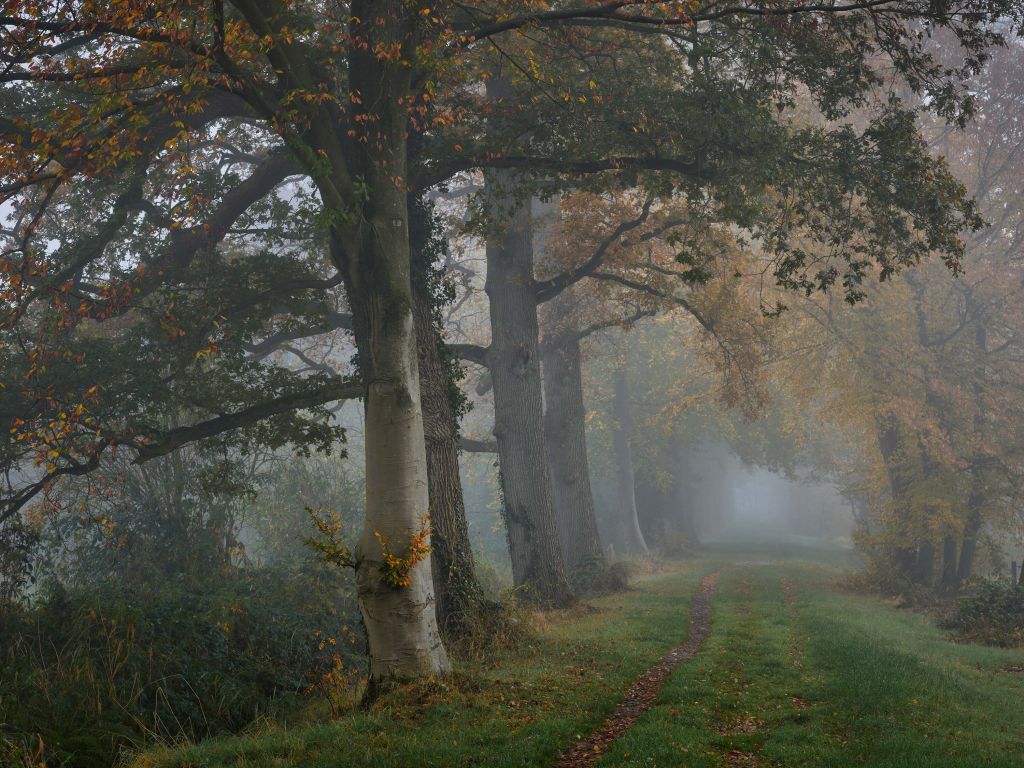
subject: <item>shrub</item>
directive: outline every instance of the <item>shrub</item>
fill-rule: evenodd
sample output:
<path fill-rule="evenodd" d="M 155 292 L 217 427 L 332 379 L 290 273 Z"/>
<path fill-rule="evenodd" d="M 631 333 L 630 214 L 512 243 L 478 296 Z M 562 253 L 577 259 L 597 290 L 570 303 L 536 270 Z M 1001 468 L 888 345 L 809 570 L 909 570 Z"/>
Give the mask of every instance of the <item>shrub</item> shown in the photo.
<path fill-rule="evenodd" d="M 182 582 L 128 586 L 101 582 L 87 589 L 54 589 L 33 607 L 9 608 L 0 632 L 0 764 L 27 765 L 40 754 L 49 766 L 88 768 L 113 765 L 121 748 L 160 742 L 181 742 L 239 730 L 261 717 L 287 718 L 308 707 L 311 695 L 325 693 L 325 683 L 339 680 L 339 669 L 361 668 L 363 662 L 355 606 L 347 581 L 323 572 L 289 573 L 267 569 L 243 569 L 228 573 L 207 585 Z"/>
<path fill-rule="evenodd" d="M 636 570 L 635 564 L 631 562 L 617 561 L 609 563 L 603 561 L 585 562 L 570 573 L 570 578 L 574 591 L 582 597 L 594 596 L 628 589 L 629 576 Z"/>
<path fill-rule="evenodd" d="M 682 559 L 692 555 L 694 548 L 694 544 L 686 534 L 678 531 L 671 531 L 666 533 L 659 539 L 657 548 L 660 556 L 669 559 Z"/>
<path fill-rule="evenodd" d="M 1024 646 L 1024 586 L 1005 580 L 987 579 L 979 582 L 970 593 L 959 601 L 956 611 L 944 622 L 946 627 L 954 630 L 964 638 L 1000 646 Z"/>

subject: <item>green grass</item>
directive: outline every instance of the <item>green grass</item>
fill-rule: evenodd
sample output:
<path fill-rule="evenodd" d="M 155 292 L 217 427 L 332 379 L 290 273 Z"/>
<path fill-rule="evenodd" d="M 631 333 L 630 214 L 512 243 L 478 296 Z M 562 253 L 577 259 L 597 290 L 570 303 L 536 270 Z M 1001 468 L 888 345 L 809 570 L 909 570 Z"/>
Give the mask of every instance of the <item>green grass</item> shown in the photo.
<path fill-rule="evenodd" d="M 463 664 L 452 683 L 426 685 L 395 693 L 367 712 L 355 712 L 325 724 L 206 742 L 179 750 L 156 750 L 135 757 L 132 768 L 285 767 L 486 766 L 502 767 L 548 765 L 578 736 L 594 730 L 619 702 L 628 685 L 688 633 L 688 601 L 702 575 L 712 566 L 704 561 L 674 566 L 674 572 L 639 578 L 633 591 L 598 599 L 571 611 L 539 618 L 536 634 L 523 646 L 500 655 L 485 666 Z"/>
<path fill-rule="evenodd" d="M 1005 666 L 1024 664 L 1024 652 L 954 644 L 925 617 L 841 590 L 838 570 L 818 563 L 778 560 L 730 548 L 691 562 L 672 573 L 642 578 L 631 592 L 594 601 L 592 607 L 545 618 L 528 646 L 499 655 L 488 666 L 463 667 L 455 683 L 420 686 L 397 693 L 370 711 L 350 714 L 328 724 L 214 741 L 176 751 L 155 751 L 137 757 L 134 768 L 260 766 L 547 766 L 578 737 L 595 729 L 615 706 L 632 680 L 686 634 L 688 601 L 701 575 L 715 568 L 723 569 L 713 607 L 714 629 L 702 652 L 671 674 L 652 709 L 602 757 L 600 766 L 773 766 L 941 768 L 1024 765 L 1024 674 L 1004 671 Z"/>
<path fill-rule="evenodd" d="M 662 690 L 654 708 L 602 760 L 600 766 L 772 766 L 946 768 L 1024 765 L 1024 676 L 1000 669 L 1024 662 L 1024 652 L 954 644 L 925 617 L 891 608 L 876 600 L 846 593 L 836 588 L 837 571 L 807 564 L 776 563 L 769 565 L 733 566 L 724 573 L 714 607 L 714 628 L 704 651 L 695 661 L 676 670 Z M 792 584 L 793 606 L 787 605 L 782 581 Z"/>

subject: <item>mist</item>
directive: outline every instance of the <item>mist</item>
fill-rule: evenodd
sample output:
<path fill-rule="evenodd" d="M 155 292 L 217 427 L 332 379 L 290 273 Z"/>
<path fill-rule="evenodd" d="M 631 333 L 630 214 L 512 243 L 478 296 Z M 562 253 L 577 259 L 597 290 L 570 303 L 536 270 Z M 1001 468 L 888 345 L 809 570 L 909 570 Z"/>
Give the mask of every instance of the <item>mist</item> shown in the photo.
<path fill-rule="evenodd" d="M 6 0 L 0 19 L 0 768 L 605 767 L 1020 766 L 1024 676 L 1024 4 L 1021 0 L 679 1 L 505 0 L 254 0 L 107 2 Z"/>

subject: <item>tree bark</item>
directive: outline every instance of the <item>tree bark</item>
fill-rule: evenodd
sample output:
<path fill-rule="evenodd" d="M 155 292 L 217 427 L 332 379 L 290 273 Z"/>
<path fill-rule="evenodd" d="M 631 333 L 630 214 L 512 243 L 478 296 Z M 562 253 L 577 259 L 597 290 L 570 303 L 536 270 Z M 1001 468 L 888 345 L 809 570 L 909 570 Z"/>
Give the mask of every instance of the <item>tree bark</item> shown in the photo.
<path fill-rule="evenodd" d="M 448 672 L 449 662 L 437 626 L 429 555 L 410 568 L 406 586 L 390 584 L 383 542 L 395 556 L 404 557 L 429 508 L 428 479 L 411 284 L 409 209 L 405 187 L 394 180 L 408 178 L 406 99 L 411 91 L 411 71 L 407 66 L 379 58 L 372 51 L 353 45 L 350 51 L 351 85 L 372 112 L 373 140 L 367 142 L 356 169 L 369 193 L 357 222 L 336 228 L 331 244 L 344 268 L 361 372 L 366 388 L 365 413 L 366 496 L 365 527 L 355 549 L 357 593 L 368 637 L 369 655 L 369 697 L 391 681 Z M 400 0 L 373 3 L 361 0 L 352 3 L 352 12 L 364 26 L 362 31 L 373 44 L 411 46 L 406 15 Z"/>
<path fill-rule="evenodd" d="M 549 454 L 553 494 L 560 537 L 565 561 L 571 575 L 577 572 L 590 573 L 603 570 L 606 565 L 597 525 L 586 445 L 586 410 L 583 396 L 580 341 L 575 334 L 569 333 L 546 339 L 542 354 L 545 403 L 545 432 Z"/>
<path fill-rule="evenodd" d="M 424 423 L 430 508 L 432 559 L 437 621 L 445 636 L 453 640 L 465 630 L 468 622 L 483 600 L 483 591 L 477 579 L 466 517 L 458 460 L 458 428 L 449 370 L 442 353 L 444 344 L 434 312 L 430 270 L 432 266 L 430 213 L 419 200 L 410 200 L 410 206 L 413 277 L 412 282 L 413 311 L 416 330 L 420 384 L 420 399 Z"/>
<path fill-rule="evenodd" d="M 644 555 L 649 552 L 639 524 L 635 493 L 635 480 L 631 440 L 634 426 L 628 379 L 627 366 L 623 365 L 616 372 L 615 377 L 613 401 L 613 446 L 617 471 L 617 496 L 621 543 L 626 554 L 635 555 Z"/>
<path fill-rule="evenodd" d="M 564 606 L 574 599 L 565 572 L 555 517 L 547 449 L 544 438 L 543 402 L 540 369 L 536 294 L 534 284 L 531 211 L 510 195 L 514 179 L 507 171 L 491 171 L 485 174 L 489 204 L 494 221 L 486 242 L 487 274 L 485 289 L 489 299 L 492 338 L 487 361 L 492 378 L 495 414 L 494 433 L 498 450 L 505 515 L 514 582 L 528 599 Z M 500 96 L 500 84 L 487 85 L 492 96 Z"/>

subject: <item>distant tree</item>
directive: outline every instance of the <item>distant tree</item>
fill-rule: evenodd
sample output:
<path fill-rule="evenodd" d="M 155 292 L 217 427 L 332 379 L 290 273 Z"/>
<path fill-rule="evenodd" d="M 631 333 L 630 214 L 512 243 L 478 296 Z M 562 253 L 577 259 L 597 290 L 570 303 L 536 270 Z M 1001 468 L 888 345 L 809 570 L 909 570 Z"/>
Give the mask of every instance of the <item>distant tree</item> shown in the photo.
<path fill-rule="evenodd" d="M 846 428 L 853 444 L 864 438 L 859 474 L 875 514 L 861 518 L 860 542 L 895 573 L 926 586 L 953 592 L 974 576 L 977 547 L 986 530 L 1006 535 L 1013 528 L 1021 498 L 1021 453 L 1018 392 L 1022 322 L 1019 300 L 1022 221 L 1019 184 L 1022 138 L 1018 125 L 1022 107 L 1018 80 L 1019 58 L 1012 49 L 996 51 L 976 81 L 978 118 L 961 131 L 953 131 L 936 121 L 925 123 L 925 132 L 978 202 L 980 213 L 992 224 L 968 235 L 959 279 L 934 264 L 901 275 L 884 291 L 871 291 L 864 308 L 845 310 L 832 300 L 815 300 L 796 306 L 791 342 L 817 360 L 798 353 L 792 362 L 796 367 L 820 366 L 826 373 L 819 381 L 797 383 L 809 401 L 816 399 L 823 417 Z"/>

